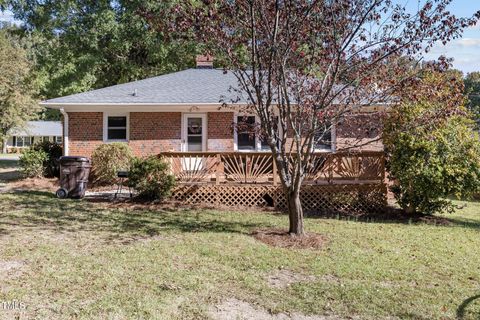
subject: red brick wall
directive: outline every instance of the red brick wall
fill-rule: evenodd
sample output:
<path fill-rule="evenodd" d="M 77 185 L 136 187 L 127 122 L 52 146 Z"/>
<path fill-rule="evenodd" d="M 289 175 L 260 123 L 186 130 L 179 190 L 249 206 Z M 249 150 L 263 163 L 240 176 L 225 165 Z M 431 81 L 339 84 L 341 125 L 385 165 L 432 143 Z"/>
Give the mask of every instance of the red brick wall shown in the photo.
<path fill-rule="evenodd" d="M 343 148 L 349 148 L 374 151 L 383 150 L 383 145 L 381 141 L 377 141 L 381 134 L 382 128 L 382 121 L 380 115 L 377 113 L 361 113 L 357 114 L 347 115 L 336 125 L 336 137 L 337 149 L 339 152 Z"/>
<path fill-rule="evenodd" d="M 233 139 L 233 121 L 234 119 L 233 112 L 209 112 L 208 115 L 208 139 Z"/>
<path fill-rule="evenodd" d="M 179 151 L 181 140 L 181 113 L 154 113 L 150 112 L 140 113 L 130 112 L 129 144 L 136 156 L 145 156 L 155 154 L 164 151 Z M 69 114 L 69 155 L 81 155 L 90 157 L 96 147 L 103 143 L 103 112 L 74 112 Z"/>
<path fill-rule="evenodd" d="M 182 114 L 179 112 L 130 112 L 130 145 L 135 155 L 140 156 L 145 156 L 167 151 L 180 151 L 181 141 L 181 124 Z"/>
<path fill-rule="evenodd" d="M 208 126 L 207 135 L 207 151 L 233 151 L 233 145 L 234 133 L 233 128 L 234 112 L 209 112 L 207 118 Z"/>
<path fill-rule="evenodd" d="M 91 156 L 94 149 L 99 145 L 103 143 L 103 112 L 72 112 L 68 113 L 69 117 L 69 155 L 74 155 Z"/>
<path fill-rule="evenodd" d="M 130 112 L 130 145 L 135 155 L 140 156 L 145 156 L 167 151 L 180 151 L 181 143 L 181 132 L 182 114 L 178 112 Z M 95 148 L 103 142 L 103 112 L 70 112 L 69 117 L 69 154 L 90 156 Z M 362 144 L 370 140 L 376 139 L 381 130 L 381 120 L 376 113 L 364 113 L 346 117 L 336 128 L 337 150 L 357 144 Z M 212 112 L 207 114 L 207 151 L 233 151 L 233 112 Z M 365 150 L 380 150 L 384 147 L 379 141 L 361 148 Z"/>

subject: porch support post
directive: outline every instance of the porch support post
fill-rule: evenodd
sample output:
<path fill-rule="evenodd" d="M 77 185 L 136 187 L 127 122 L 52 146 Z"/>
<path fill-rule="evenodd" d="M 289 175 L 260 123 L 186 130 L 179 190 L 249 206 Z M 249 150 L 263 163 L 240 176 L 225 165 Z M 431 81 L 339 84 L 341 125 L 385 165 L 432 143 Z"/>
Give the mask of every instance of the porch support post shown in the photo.
<path fill-rule="evenodd" d="M 217 165 L 216 166 L 216 174 L 215 181 L 216 185 L 219 185 L 220 183 L 220 173 L 222 165 L 221 164 L 221 157 L 220 153 L 217 153 L 216 158 Z"/>

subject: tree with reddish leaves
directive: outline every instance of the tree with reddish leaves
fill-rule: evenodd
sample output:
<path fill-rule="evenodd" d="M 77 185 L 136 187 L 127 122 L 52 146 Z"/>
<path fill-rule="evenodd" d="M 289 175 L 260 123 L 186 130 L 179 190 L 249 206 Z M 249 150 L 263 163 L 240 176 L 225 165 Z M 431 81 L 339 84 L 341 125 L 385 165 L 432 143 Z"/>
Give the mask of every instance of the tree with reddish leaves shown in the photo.
<path fill-rule="evenodd" d="M 248 100 L 247 111 L 258 114 L 260 129 L 272 152 L 288 204 L 290 227 L 290 234 L 300 236 L 304 234 L 303 212 L 300 197 L 300 190 L 305 174 L 311 165 L 315 146 L 326 139 L 332 127 L 345 117 L 367 106 L 389 103 L 392 107 L 400 100 L 398 94 L 408 85 L 415 84 L 416 64 L 436 42 L 446 43 L 461 36 L 462 29 L 475 24 L 480 16 L 478 12 L 467 18 L 457 18 L 447 10 L 450 0 L 423 1 L 415 12 L 409 12 L 406 7 L 389 0 L 232 0 L 200 0 L 182 2 L 173 8 L 170 20 L 160 17 L 151 17 L 157 25 L 172 36 L 201 42 L 207 51 L 220 57 L 238 80 L 237 92 Z M 436 64 L 444 67 L 449 61 L 443 60 Z M 239 101 L 231 100 L 229 104 L 234 105 Z M 360 146 L 351 144 L 347 149 Z"/>

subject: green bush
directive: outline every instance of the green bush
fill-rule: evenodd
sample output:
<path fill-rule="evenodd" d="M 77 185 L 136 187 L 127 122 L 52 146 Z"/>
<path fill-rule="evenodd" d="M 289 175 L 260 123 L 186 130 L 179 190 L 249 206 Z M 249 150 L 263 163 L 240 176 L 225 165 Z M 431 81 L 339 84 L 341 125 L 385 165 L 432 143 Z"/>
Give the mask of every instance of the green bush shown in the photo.
<path fill-rule="evenodd" d="M 132 151 L 128 145 L 124 143 L 111 143 L 107 144 L 102 144 L 95 149 L 92 155 L 92 182 L 97 185 L 109 185 L 114 184 L 118 181 L 117 175 L 118 171 L 128 171 L 133 157 Z"/>
<path fill-rule="evenodd" d="M 172 188 L 175 184 L 175 179 L 173 175 L 169 174 L 169 165 L 164 161 L 154 156 L 144 159 L 136 158 L 133 160 L 129 175 L 129 186 L 135 189 L 138 193 L 139 197 L 152 200 L 161 200 L 169 196 Z"/>
<path fill-rule="evenodd" d="M 480 180 L 480 141 L 477 133 L 473 130 L 474 122 L 467 117 L 464 107 L 453 107 L 445 104 L 423 100 L 417 103 L 406 104 L 392 111 L 385 125 L 384 134 L 384 141 L 388 156 L 387 166 L 389 171 L 389 177 L 395 182 L 391 189 L 399 205 L 408 213 L 418 213 L 431 214 L 444 211 L 450 212 L 454 207 L 448 197 L 453 196 L 464 198 L 470 197 L 479 190 Z"/>
<path fill-rule="evenodd" d="M 35 150 L 32 148 L 25 150 L 20 157 L 19 163 L 21 172 L 24 177 L 42 177 L 44 173 L 44 163 L 48 157 L 47 153 L 41 150 Z"/>
<path fill-rule="evenodd" d="M 44 162 L 43 167 L 44 165 L 44 172 L 45 176 L 50 177 L 59 177 L 60 173 L 59 166 L 59 159 L 63 154 L 63 150 L 62 146 L 54 142 L 46 141 L 41 142 L 37 143 L 33 146 L 33 149 L 39 151 L 43 151 L 47 154 L 47 158 Z"/>

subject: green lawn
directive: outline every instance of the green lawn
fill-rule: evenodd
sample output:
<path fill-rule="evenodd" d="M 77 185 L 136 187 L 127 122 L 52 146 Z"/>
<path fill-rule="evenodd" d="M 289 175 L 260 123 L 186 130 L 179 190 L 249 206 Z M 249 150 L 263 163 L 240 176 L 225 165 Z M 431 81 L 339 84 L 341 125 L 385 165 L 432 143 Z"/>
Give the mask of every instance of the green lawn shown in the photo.
<path fill-rule="evenodd" d="M 229 297 L 241 300 L 273 313 L 281 312 L 369 319 L 389 318 L 434 319 L 478 319 L 480 315 L 480 203 L 465 203 L 467 207 L 448 217 L 451 225 L 407 224 L 391 222 L 361 222 L 331 219 L 306 219 L 308 231 L 324 234 L 328 239 L 326 247 L 320 251 L 271 248 L 248 235 L 255 227 L 283 227 L 287 225 L 287 217 L 268 213 L 202 211 L 158 211 L 143 209 L 118 209 L 81 201 L 57 201 L 51 194 L 38 192 L 12 194 L 0 194 L 0 268 L 5 268 L 0 274 L 0 301 L 19 301 L 26 304 L 25 316 L 46 319 L 185 319 L 208 318 L 213 307 Z M 309 280 L 283 287 L 273 287 L 267 279 L 283 269 Z"/>
<path fill-rule="evenodd" d="M 14 168 L 18 166 L 18 162 L 17 157 L 19 157 L 15 155 L 13 156 L 9 154 L 0 154 L 0 170 L 3 169 L 7 169 Z"/>

